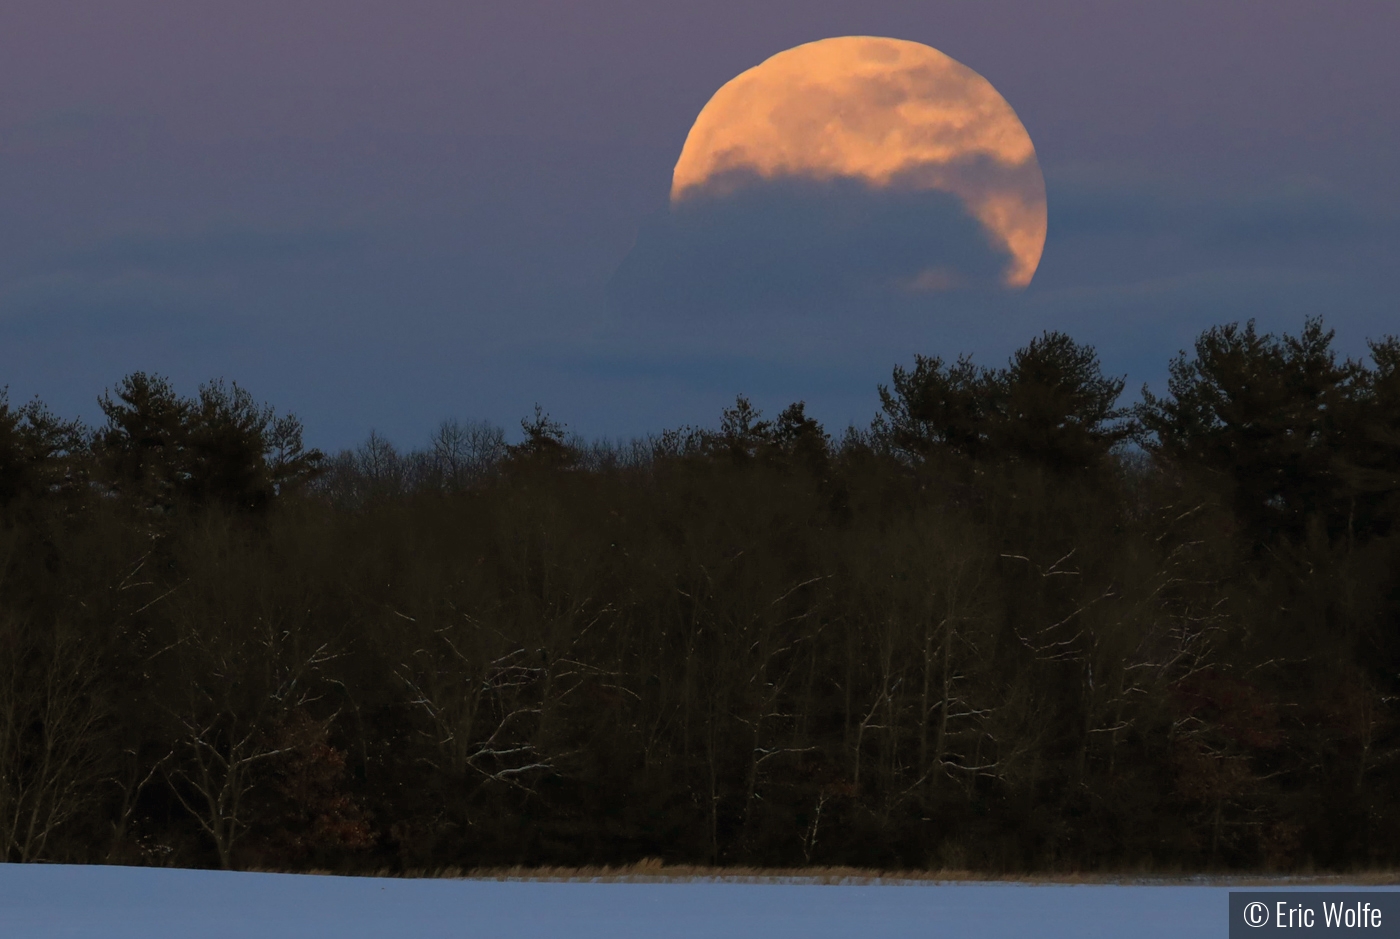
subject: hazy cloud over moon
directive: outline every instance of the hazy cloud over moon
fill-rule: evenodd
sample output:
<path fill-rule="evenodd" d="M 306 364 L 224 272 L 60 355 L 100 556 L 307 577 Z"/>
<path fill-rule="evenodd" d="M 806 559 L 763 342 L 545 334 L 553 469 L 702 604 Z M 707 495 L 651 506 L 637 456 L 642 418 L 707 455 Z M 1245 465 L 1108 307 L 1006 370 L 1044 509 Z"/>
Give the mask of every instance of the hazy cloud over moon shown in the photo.
<path fill-rule="evenodd" d="M 952 195 L 985 232 L 985 241 L 1008 257 L 1001 278 L 1008 287 L 1025 287 L 1034 275 L 1046 237 L 1045 186 L 1030 137 L 1009 104 L 982 76 L 933 48 L 919 43 L 878 37 L 848 36 L 808 43 L 777 54 L 726 83 L 704 107 L 690 131 L 672 176 L 671 203 L 680 212 L 693 202 L 712 207 L 767 184 L 800 179 L 814 183 L 860 182 L 871 192 Z M 950 258 L 931 256 L 906 279 L 932 285 L 959 280 L 948 273 Z M 929 223 L 937 229 L 945 220 L 941 210 Z M 854 190 L 837 186 L 845 197 Z M 849 209 L 849 199 L 836 200 Z"/>
<path fill-rule="evenodd" d="M 908 191 L 879 187 L 853 176 L 820 181 L 794 176 L 766 180 L 735 172 L 715 178 L 726 185 L 685 199 L 649 220 L 609 286 L 614 306 L 639 314 L 724 317 L 762 312 L 814 312 L 836 306 L 929 304 L 932 294 L 996 286 L 1008 264 L 1008 255 L 955 195 L 932 189 Z"/>

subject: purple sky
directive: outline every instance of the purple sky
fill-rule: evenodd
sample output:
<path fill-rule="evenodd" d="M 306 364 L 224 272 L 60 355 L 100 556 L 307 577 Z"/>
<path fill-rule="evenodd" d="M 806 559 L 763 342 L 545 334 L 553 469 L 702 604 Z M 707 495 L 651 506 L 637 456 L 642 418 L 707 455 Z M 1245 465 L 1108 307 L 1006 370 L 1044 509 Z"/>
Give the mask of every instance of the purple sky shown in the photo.
<path fill-rule="evenodd" d="M 15 401 L 37 394 L 62 413 L 94 418 L 96 395 L 132 369 L 166 373 L 185 391 L 222 375 L 304 418 L 315 444 L 350 446 L 375 427 L 400 444 L 417 445 L 442 417 L 487 418 L 510 426 L 536 402 L 586 435 L 629 434 L 690 422 L 710 423 L 738 391 L 770 410 L 801 397 L 832 427 L 868 420 L 891 366 L 921 351 L 996 361 L 1046 327 L 1098 344 L 1107 366 L 1136 385 L 1161 379 L 1168 358 L 1206 324 L 1255 316 L 1267 328 L 1295 330 L 1307 313 L 1324 314 L 1348 351 L 1360 352 L 1362 337 L 1400 330 L 1400 4 L 1393 0 L 1153 2 L 718 0 L 686 4 L 649 0 L 364 3 L 347 0 L 200 2 L 21 0 L 0 5 L 0 380 Z M 802 42 L 840 34 L 882 34 L 931 44 L 986 76 L 1011 103 L 1033 137 L 1048 181 L 1050 234 L 1036 282 L 997 311 L 939 310 L 910 318 L 828 310 L 799 323 L 750 317 L 740 324 L 621 320 L 608 309 L 603 290 L 640 230 L 665 207 L 671 170 L 692 119 L 720 84 L 770 55 Z"/>

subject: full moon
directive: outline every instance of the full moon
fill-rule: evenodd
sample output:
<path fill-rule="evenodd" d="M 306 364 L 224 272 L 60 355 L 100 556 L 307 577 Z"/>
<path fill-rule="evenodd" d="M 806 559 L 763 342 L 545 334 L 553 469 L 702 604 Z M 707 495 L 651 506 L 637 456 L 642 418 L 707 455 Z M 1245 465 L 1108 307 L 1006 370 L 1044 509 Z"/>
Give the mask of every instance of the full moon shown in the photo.
<path fill-rule="evenodd" d="M 1038 266 L 1046 237 L 1047 215 L 1044 181 L 1030 136 L 1010 105 L 983 76 L 932 47 L 915 42 L 881 37 L 847 36 L 810 42 L 777 54 L 724 84 L 703 108 L 688 135 L 672 176 L 671 201 L 674 206 L 702 194 L 723 194 L 739 180 L 793 177 L 819 181 L 854 179 L 873 188 L 912 191 L 938 190 L 956 197 L 981 226 L 989 241 L 1010 258 L 1002 278 L 1008 288 L 1028 286 Z M 946 282 L 946 273 L 931 265 L 926 278 L 931 285 Z"/>

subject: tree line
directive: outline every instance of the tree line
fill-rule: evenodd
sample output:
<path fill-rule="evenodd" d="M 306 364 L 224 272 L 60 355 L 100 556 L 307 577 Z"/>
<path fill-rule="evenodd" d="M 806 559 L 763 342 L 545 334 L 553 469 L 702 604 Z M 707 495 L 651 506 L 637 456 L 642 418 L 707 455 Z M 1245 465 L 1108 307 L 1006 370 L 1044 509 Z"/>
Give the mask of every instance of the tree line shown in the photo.
<path fill-rule="evenodd" d="M 420 450 L 402 452 L 380 437 L 333 456 L 304 447 L 300 422 L 219 381 L 183 398 L 161 377 L 133 373 L 100 399 L 103 422 L 94 429 L 0 397 L 0 844 L 8 860 L 352 870 L 637 862 L 1037 871 L 1367 868 L 1394 864 L 1399 843 L 1400 340 L 1374 340 L 1364 361 L 1340 357 L 1320 320 L 1291 336 L 1260 333 L 1251 322 L 1210 328 L 1171 363 L 1167 390 L 1123 407 L 1124 381 L 1103 374 L 1094 349 L 1049 331 L 996 367 L 924 356 L 894 370 L 872 425 L 833 437 L 797 403 L 768 419 L 741 396 L 713 428 L 682 427 L 624 443 L 584 442 L 537 408 L 516 444 L 492 424 L 445 422 Z"/>

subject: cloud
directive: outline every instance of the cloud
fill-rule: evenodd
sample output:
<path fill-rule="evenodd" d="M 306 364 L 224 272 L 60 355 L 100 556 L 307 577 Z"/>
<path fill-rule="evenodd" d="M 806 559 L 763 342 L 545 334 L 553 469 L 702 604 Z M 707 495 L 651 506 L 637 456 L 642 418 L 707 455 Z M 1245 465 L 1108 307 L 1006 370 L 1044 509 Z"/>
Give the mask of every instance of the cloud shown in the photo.
<path fill-rule="evenodd" d="M 109 239 L 97 245 L 77 249 L 58 259 L 60 265 L 84 269 L 192 269 L 225 268 L 257 263 L 298 261 L 310 256 L 333 255 L 357 246 L 364 239 L 349 231 L 319 230 L 299 231 L 289 230 L 225 229 L 172 234 L 128 234 Z"/>
<path fill-rule="evenodd" d="M 317 261 L 332 259 L 359 246 L 361 237 L 348 232 L 233 229 L 164 234 L 128 233 L 52 252 L 0 272 L 0 325 L 11 331 L 42 329 L 45 322 L 84 322 L 101 331 L 138 331 L 155 322 L 225 319 L 239 305 L 234 300 L 244 283 L 265 284 Z"/>
<path fill-rule="evenodd" d="M 1053 175 L 1050 180 L 1052 238 L 1059 243 L 1095 240 L 1145 239 L 1169 237 L 1178 244 L 1210 252 L 1225 259 L 1259 248 L 1270 251 L 1301 249 L 1312 252 L 1373 240 L 1392 241 L 1400 237 L 1400 217 L 1394 210 L 1363 203 L 1331 186 L 1313 180 L 1280 178 L 1240 186 L 1104 175 L 1093 170 L 1080 169 Z"/>
<path fill-rule="evenodd" d="M 649 220 L 609 284 L 609 301 L 623 316 L 658 321 L 706 316 L 719 320 L 794 313 L 818 316 L 824 311 L 861 309 L 866 316 L 878 316 L 883 308 L 935 307 L 933 299 L 942 294 L 997 289 L 1009 258 L 955 195 L 934 190 L 910 191 L 874 186 L 860 179 L 736 178 L 732 173 L 722 188 L 674 205 Z"/>

